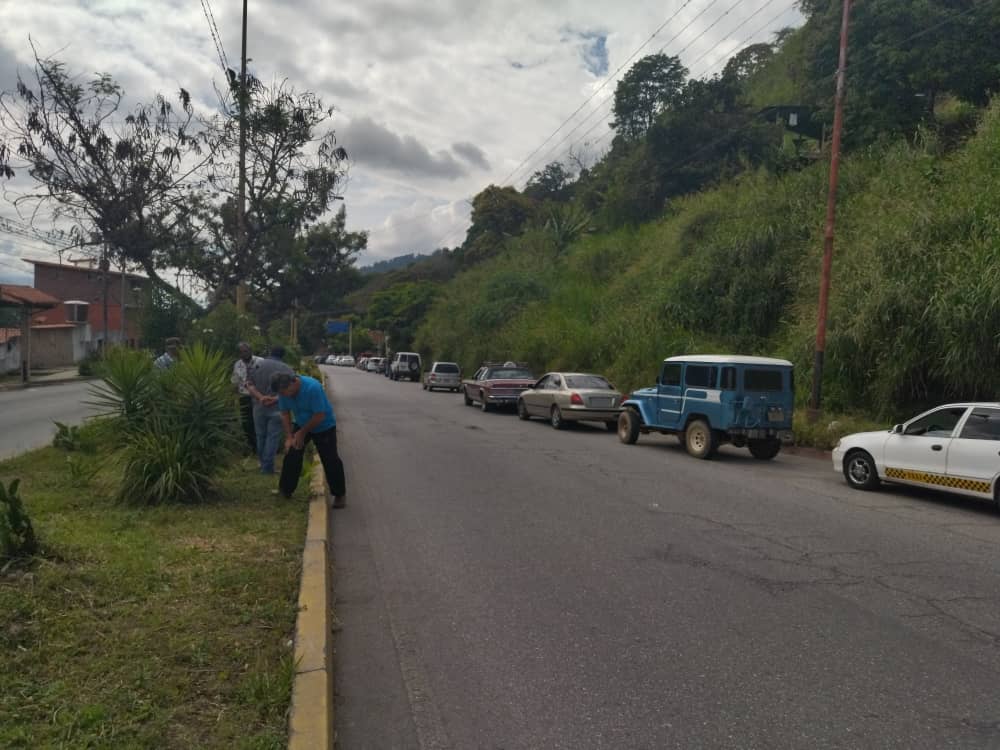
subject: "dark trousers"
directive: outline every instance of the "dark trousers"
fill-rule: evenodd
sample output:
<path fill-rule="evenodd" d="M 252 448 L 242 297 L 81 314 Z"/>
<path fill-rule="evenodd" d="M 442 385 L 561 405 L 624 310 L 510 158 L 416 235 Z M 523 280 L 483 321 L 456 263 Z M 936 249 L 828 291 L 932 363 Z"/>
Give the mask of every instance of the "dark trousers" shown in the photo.
<path fill-rule="evenodd" d="M 346 494 L 346 484 L 344 467 L 337 451 L 336 426 L 322 432 L 308 434 L 306 440 L 311 440 L 317 449 L 331 494 L 335 496 L 342 496 Z M 296 490 L 301 473 L 304 453 L 304 449 L 290 449 L 285 455 L 279 480 L 279 489 L 283 495 L 289 496 Z M 293 431 L 300 429 L 295 424 Z"/>
<path fill-rule="evenodd" d="M 255 455 L 257 454 L 257 443 L 253 412 L 253 400 L 251 396 L 247 395 L 239 395 L 239 406 L 241 423 L 245 434 L 245 438 L 251 452 Z"/>

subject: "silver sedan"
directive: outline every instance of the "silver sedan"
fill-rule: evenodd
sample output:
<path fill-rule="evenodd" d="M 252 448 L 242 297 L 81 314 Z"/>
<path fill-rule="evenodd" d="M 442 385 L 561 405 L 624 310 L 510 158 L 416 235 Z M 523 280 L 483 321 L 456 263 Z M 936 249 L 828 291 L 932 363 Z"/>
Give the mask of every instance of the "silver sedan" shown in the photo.
<path fill-rule="evenodd" d="M 622 395 L 602 376 L 594 374 L 553 372 L 545 375 L 531 388 L 521 393 L 517 403 L 518 416 L 525 421 L 534 416 L 546 418 L 555 429 L 563 429 L 568 422 L 583 421 L 598 421 L 604 423 L 608 431 L 616 431 Z"/>

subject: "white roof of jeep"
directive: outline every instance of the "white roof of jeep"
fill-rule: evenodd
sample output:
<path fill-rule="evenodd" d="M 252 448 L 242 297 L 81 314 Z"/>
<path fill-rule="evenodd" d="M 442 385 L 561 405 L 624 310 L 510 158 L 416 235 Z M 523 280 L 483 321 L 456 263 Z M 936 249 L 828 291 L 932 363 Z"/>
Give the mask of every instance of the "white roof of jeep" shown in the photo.
<path fill-rule="evenodd" d="M 785 366 L 792 367 L 793 365 L 790 361 L 774 358 L 737 355 L 684 355 L 667 358 L 663 362 L 675 362 L 725 364 L 742 364 L 772 366 Z"/>

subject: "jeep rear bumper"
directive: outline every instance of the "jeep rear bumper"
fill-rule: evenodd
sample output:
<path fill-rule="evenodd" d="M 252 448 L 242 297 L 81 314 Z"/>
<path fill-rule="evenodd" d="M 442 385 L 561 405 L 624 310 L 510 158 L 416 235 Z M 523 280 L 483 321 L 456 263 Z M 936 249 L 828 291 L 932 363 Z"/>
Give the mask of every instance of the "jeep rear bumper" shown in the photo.
<path fill-rule="evenodd" d="M 791 429 L 747 428 L 734 428 L 727 431 L 731 437 L 740 437 L 749 440 L 768 439 L 772 439 L 776 438 L 785 444 L 791 444 L 794 440 L 794 435 Z"/>

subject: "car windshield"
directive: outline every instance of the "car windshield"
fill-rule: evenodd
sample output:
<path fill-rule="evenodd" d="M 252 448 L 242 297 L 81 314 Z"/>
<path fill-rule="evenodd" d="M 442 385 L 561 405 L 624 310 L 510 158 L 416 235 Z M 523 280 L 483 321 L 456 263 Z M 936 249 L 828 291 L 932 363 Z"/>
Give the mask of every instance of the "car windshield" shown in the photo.
<path fill-rule="evenodd" d="M 593 375 L 574 375 L 565 377 L 566 384 L 570 388 L 585 389 L 608 390 L 614 390 L 609 382 L 601 376 Z"/>
<path fill-rule="evenodd" d="M 448 363 L 438 363 L 435 367 L 435 373 L 456 374 L 460 371 L 456 364 Z"/>
<path fill-rule="evenodd" d="M 487 371 L 485 375 L 484 379 L 533 379 L 533 375 L 527 369 L 519 368 L 496 368 Z"/>

